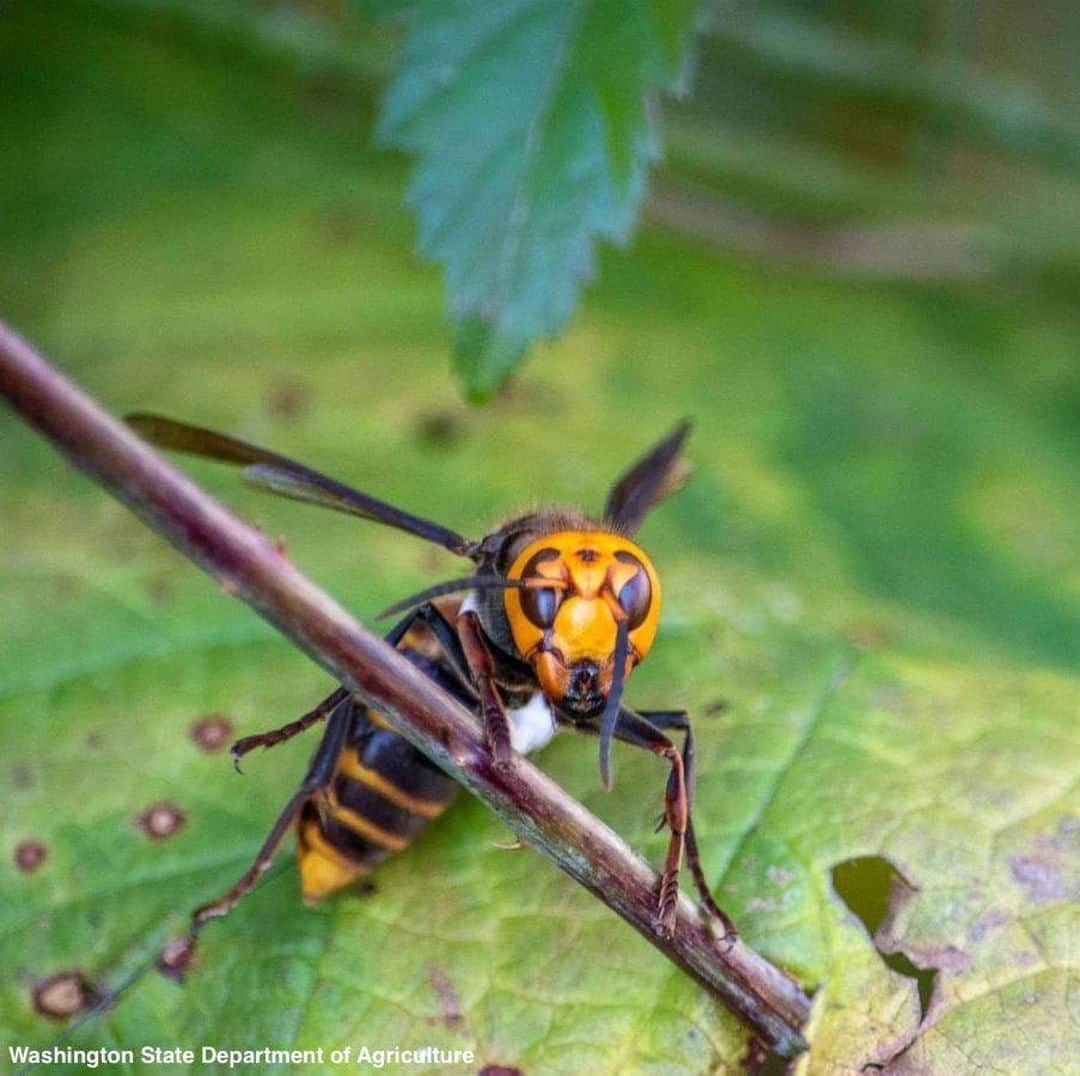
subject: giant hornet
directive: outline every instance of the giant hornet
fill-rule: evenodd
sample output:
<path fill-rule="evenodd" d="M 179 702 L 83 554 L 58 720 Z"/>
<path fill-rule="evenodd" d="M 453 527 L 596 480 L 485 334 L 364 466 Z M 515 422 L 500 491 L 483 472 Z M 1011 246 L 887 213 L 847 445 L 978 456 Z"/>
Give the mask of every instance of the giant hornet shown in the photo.
<path fill-rule="evenodd" d="M 244 479 L 266 491 L 396 527 L 473 561 L 474 573 L 429 588 L 389 607 L 382 615 L 405 613 L 385 639 L 480 719 L 496 765 L 545 745 L 562 726 L 598 735 L 600 771 L 604 787 L 611 787 L 610 752 L 613 738 L 653 752 L 671 764 L 660 827 L 668 826 L 670 836 L 657 897 L 658 928 L 667 933 L 674 925 L 680 871 L 685 858 L 706 911 L 724 927 L 723 941 L 734 941 L 734 927 L 712 898 L 701 864 L 691 816 L 694 781 L 694 739 L 684 710 L 634 711 L 622 703 L 624 681 L 652 648 L 660 614 L 661 582 L 649 557 L 632 539 L 651 509 L 682 485 L 690 468 L 680 454 L 690 427 L 685 421 L 635 463 L 612 486 L 599 520 L 571 508 L 547 507 L 513 518 L 477 542 L 395 507 L 285 457 L 222 434 L 155 415 L 137 413 L 126 420 L 145 439 L 159 446 L 242 466 Z M 296 826 L 301 890 L 305 901 L 316 901 L 355 882 L 393 853 L 405 848 L 425 824 L 446 809 L 458 786 L 378 714 L 341 686 L 308 713 L 280 728 L 240 739 L 231 749 L 236 762 L 253 749 L 274 747 L 326 719 L 326 729 L 304 779 L 279 816 L 249 869 L 219 898 L 196 909 L 184 943 L 186 960 L 204 923 L 228 913 L 256 883 L 290 829 Z M 685 734 L 681 753 L 666 732 Z"/>

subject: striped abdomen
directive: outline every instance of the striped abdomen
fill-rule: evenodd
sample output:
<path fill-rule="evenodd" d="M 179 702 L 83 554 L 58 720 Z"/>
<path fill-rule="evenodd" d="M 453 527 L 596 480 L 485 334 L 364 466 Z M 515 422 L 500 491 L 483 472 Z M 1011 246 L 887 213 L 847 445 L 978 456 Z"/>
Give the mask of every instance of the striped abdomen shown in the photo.
<path fill-rule="evenodd" d="M 298 855 L 303 898 L 313 902 L 356 881 L 396 851 L 404 849 L 429 820 L 443 812 L 459 786 L 361 702 L 355 701 L 348 742 L 340 755 L 331 784 L 320 797 L 313 797 L 304 807 L 298 823 Z M 408 645 L 412 640 L 407 636 L 402 649 L 406 656 L 465 704 L 470 705 L 455 678 L 431 657 Z"/>

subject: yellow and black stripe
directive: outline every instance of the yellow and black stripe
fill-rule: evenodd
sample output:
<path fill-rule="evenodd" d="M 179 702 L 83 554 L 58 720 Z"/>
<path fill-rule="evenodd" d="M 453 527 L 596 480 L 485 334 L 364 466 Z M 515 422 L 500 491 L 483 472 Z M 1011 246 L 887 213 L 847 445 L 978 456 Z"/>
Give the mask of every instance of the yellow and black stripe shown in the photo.
<path fill-rule="evenodd" d="M 358 880 L 393 853 L 403 850 L 429 821 L 442 813 L 457 791 L 457 783 L 384 723 L 384 719 L 356 700 L 348 740 L 337 761 L 334 776 L 326 791 L 306 802 L 298 821 L 298 855 L 303 899 L 314 902 Z M 406 656 L 462 701 L 468 702 L 456 677 L 435 657 L 430 657 L 410 645 L 401 645 Z"/>

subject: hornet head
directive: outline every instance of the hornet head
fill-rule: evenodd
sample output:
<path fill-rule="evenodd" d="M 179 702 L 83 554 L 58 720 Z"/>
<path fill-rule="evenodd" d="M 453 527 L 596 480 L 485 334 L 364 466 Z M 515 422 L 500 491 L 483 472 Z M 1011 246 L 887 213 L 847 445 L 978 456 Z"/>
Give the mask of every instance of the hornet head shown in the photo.
<path fill-rule="evenodd" d="M 563 531 L 538 538 L 521 551 L 508 572 L 509 578 L 530 582 L 528 589 L 507 589 L 504 600 L 512 638 L 521 657 L 530 664 L 548 701 L 573 720 L 588 720 L 601 714 L 610 696 L 648 652 L 655 638 L 660 610 L 660 582 L 651 561 L 639 546 L 621 535 L 603 531 Z M 623 670 L 615 676 L 620 650 L 623 655 Z"/>

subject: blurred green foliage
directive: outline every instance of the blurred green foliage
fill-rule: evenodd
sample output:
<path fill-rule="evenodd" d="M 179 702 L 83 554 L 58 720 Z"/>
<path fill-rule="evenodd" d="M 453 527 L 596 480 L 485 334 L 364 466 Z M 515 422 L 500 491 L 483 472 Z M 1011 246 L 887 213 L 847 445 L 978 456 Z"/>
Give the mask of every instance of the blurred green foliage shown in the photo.
<path fill-rule="evenodd" d="M 642 533 L 666 581 L 659 645 L 629 687 L 638 704 L 689 706 L 700 732 L 699 824 L 708 874 L 748 940 L 819 991 L 810 1072 L 852 1071 L 894 1057 L 897 1072 L 1046 1071 L 1075 1053 L 1065 1001 L 1075 962 L 1077 691 L 1080 585 L 1078 324 L 1061 298 L 1075 254 L 1067 227 L 1052 229 L 1056 262 L 1001 223 L 1005 208 L 1035 234 L 1053 218 L 1037 194 L 1062 181 L 1023 169 L 962 196 L 928 171 L 861 167 L 863 148 L 837 148 L 830 133 L 747 120 L 720 131 L 693 106 L 674 117 L 660 200 L 728 222 L 716 199 L 766 214 L 783 229 L 902 222 L 964 208 L 993 225 L 990 269 L 942 280 L 795 257 L 735 256 L 648 221 L 630 253 L 606 252 L 579 319 L 483 411 L 464 409 L 446 372 L 442 289 L 410 254 L 414 226 L 401 204 L 407 163 L 369 146 L 376 93 L 390 70 L 388 31 L 338 9 L 76 1 L 2 11 L 2 313 L 115 410 L 160 409 L 273 446 L 471 534 L 534 498 L 594 506 L 619 466 L 681 415 L 694 416 L 694 481 Z M 326 692 L 326 678 L 4 414 L 0 423 L 0 1040 L 89 1044 L 473 1046 L 482 1061 L 537 1072 L 741 1072 L 747 1032 L 582 891 L 537 857 L 494 847 L 506 835 L 481 804 L 463 801 L 376 876 L 376 893 L 302 909 L 289 857 L 227 923 L 207 932 L 202 961 L 182 990 L 148 968 L 157 945 L 243 868 L 304 766 L 304 745 L 254 758 L 243 778 L 190 742 L 189 725 L 207 712 L 226 712 L 238 735 L 288 719 Z M 192 472 L 273 533 L 286 532 L 293 559 L 363 616 L 455 569 L 449 559 L 382 529 L 258 497 L 207 464 Z M 656 862 L 665 838 L 652 832 L 664 775 L 653 759 L 618 753 L 615 792 L 599 791 L 593 743 L 565 736 L 544 753 L 542 764 Z M 71 1031 L 33 1012 L 33 983 L 72 967 L 106 990 L 131 984 L 112 1010 Z M 173 840 L 148 842 L 133 819 L 162 799 L 181 807 L 188 821 Z M 14 869 L 13 848 L 29 837 L 45 842 L 49 858 L 30 875 Z M 881 916 L 896 871 L 919 889 Z M 444 982 L 460 1001 L 461 1020 L 446 1019 Z M 692 142 L 694 177 L 679 164 Z"/>
<path fill-rule="evenodd" d="M 483 399 L 509 375 L 535 340 L 561 332 L 592 269 L 596 238 L 626 242 L 645 191 L 646 167 L 664 145 L 647 210 L 666 225 L 727 249 L 784 264 L 812 265 L 844 276 L 985 283 L 1034 290 L 1072 306 L 1080 283 L 1080 129 L 1073 106 L 1080 91 L 1075 56 L 1080 17 L 1066 0 L 1044 0 L 1034 10 L 1013 0 L 947 0 L 695 3 L 523 0 L 502 4 L 308 0 L 82 0 L 97 16 L 200 45 L 350 98 L 365 124 L 381 104 L 383 138 L 417 155 L 409 186 L 422 254 L 442 264 L 454 329 L 455 364 L 467 396 Z M 658 107 L 657 88 L 681 91 Z"/>

